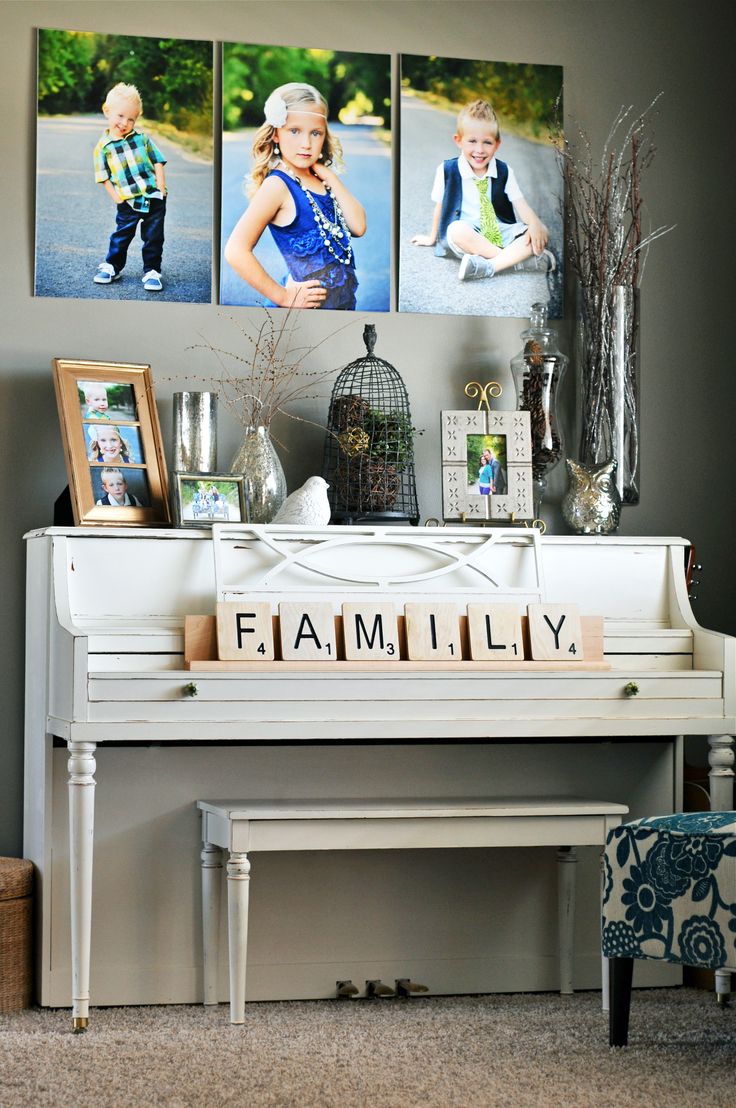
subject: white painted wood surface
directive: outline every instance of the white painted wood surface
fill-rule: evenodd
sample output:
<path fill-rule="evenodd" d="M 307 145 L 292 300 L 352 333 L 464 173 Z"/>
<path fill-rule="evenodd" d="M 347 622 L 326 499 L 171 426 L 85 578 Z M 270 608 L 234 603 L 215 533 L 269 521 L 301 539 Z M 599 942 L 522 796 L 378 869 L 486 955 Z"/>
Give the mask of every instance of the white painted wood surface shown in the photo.
<path fill-rule="evenodd" d="M 520 530 L 328 528 L 314 531 L 274 526 L 224 529 L 214 544 L 209 531 L 50 529 L 28 535 L 25 854 L 35 861 L 40 876 L 39 989 L 42 1004 L 69 1004 L 69 880 L 75 871 L 75 1017 L 85 1018 L 86 907 L 92 858 L 82 845 L 94 839 L 98 860 L 92 891 L 95 956 L 91 971 L 92 1003 L 145 1003 L 194 1000 L 203 993 L 197 968 L 199 898 L 184 810 L 199 796 L 223 794 L 237 767 L 259 796 L 273 795 L 275 781 L 287 796 L 357 795 L 374 776 L 376 792 L 404 796 L 445 791 L 515 795 L 567 791 L 574 776 L 581 794 L 599 797 L 601 767 L 606 758 L 605 791 L 640 816 L 678 807 L 679 734 L 713 734 L 712 770 L 720 804 L 731 795 L 736 661 L 733 638 L 699 628 L 688 605 L 683 571 L 685 540 L 658 538 L 546 538 Z M 540 673 L 391 675 L 381 671 L 338 676 L 206 674 L 182 668 L 184 615 L 214 613 L 214 600 L 244 593 L 273 603 L 309 597 L 339 608 L 342 601 L 447 602 L 576 603 L 583 614 L 603 614 L 609 673 Z M 349 913 L 313 966 L 292 934 L 272 951 L 267 936 L 280 934 L 297 886 L 304 911 L 319 913 L 318 900 L 287 863 L 269 859 L 266 868 L 284 866 L 285 887 L 268 895 L 274 909 L 255 913 L 253 988 L 257 997 L 325 995 L 320 966 L 342 949 L 338 976 L 430 976 L 438 991 L 555 987 L 541 955 L 544 931 L 530 935 L 522 957 L 504 937 L 486 962 L 459 941 L 449 961 L 427 942 L 425 958 L 411 952 L 418 931 L 409 921 L 362 967 L 343 939 L 359 928 Z M 97 755 L 98 804 L 93 824 L 90 785 L 71 784 L 53 737 Z M 156 919 L 179 919 L 165 950 L 157 939 Z M 167 872 L 189 872 L 189 881 L 170 902 Z M 408 858 L 379 862 L 384 877 L 416 867 Z M 575 977 L 591 980 L 579 943 Z M 336 859 L 335 880 L 349 887 L 352 874 Z M 533 875 L 535 862 L 525 859 L 513 879 Z M 158 850 L 173 864 L 160 872 L 151 858 Z M 72 800 L 71 867 L 69 856 L 67 786 Z M 136 586 L 110 590 L 110 574 Z M 501 918 L 508 908 L 495 901 L 484 906 Z M 627 698 L 622 689 L 634 680 L 639 695 Z M 381 916 L 371 917 L 371 934 L 381 933 Z M 129 891 L 121 904 L 120 873 Z M 184 695 L 193 681 L 198 695 Z M 457 862 L 443 876 L 451 882 Z"/>
<path fill-rule="evenodd" d="M 623 805 L 571 797 L 506 799 L 444 798 L 383 799 L 262 801 L 198 800 L 197 807 L 202 811 L 202 904 L 207 904 L 212 895 L 210 854 L 216 846 L 228 851 L 228 956 L 230 991 L 230 1022 L 244 1024 L 247 989 L 247 935 L 250 867 L 248 853 L 273 851 L 412 850 L 451 848 L 558 846 L 558 938 L 560 991 L 565 994 L 573 992 L 573 967 L 576 845 L 604 846 L 610 829 L 619 825 L 629 809 Z M 203 932 L 203 962 L 206 967 L 217 961 L 218 933 L 210 926 Z M 205 972 L 204 1002 L 209 1004 L 208 976 Z"/>

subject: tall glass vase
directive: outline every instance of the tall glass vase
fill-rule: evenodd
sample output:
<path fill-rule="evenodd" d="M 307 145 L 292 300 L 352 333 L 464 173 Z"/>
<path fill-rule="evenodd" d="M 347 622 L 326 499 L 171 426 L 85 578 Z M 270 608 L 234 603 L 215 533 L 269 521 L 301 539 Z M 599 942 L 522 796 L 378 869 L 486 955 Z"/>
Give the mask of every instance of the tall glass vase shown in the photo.
<path fill-rule="evenodd" d="M 615 462 L 616 486 L 623 505 L 638 504 L 640 483 L 638 351 L 639 293 L 632 285 L 617 285 L 608 290 L 579 289 L 575 360 L 578 385 L 576 414 L 579 440 L 579 461 L 588 466 L 601 465 L 610 460 Z"/>
<path fill-rule="evenodd" d="M 231 473 L 243 474 L 249 523 L 266 523 L 270 522 L 286 498 L 287 488 L 284 472 L 267 427 L 258 426 L 246 429 L 240 446 L 234 455 L 230 468 Z"/>
<path fill-rule="evenodd" d="M 546 490 L 548 474 L 558 464 L 563 452 L 563 444 L 557 410 L 558 391 L 565 373 L 568 359 L 558 350 L 553 330 L 548 325 L 546 304 L 536 303 L 531 306 L 530 327 L 521 333 L 523 348 L 510 362 L 516 390 L 517 408 L 530 413 L 532 459 L 533 508 L 535 520 L 540 518 L 542 501 Z"/>

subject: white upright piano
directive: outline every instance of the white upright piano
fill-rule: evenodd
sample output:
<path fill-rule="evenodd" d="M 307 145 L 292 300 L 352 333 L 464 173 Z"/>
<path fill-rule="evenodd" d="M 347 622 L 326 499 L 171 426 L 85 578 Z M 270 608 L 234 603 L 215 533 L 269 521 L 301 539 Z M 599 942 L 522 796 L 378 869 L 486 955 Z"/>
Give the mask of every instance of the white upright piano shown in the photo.
<path fill-rule="evenodd" d="M 682 735 L 709 736 L 713 808 L 733 807 L 733 735 L 736 728 L 736 639 L 698 627 L 690 607 L 684 573 L 688 543 L 680 538 L 544 537 L 526 529 L 333 527 L 243 526 L 206 530 L 48 528 L 27 535 L 27 665 L 24 851 L 39 870 L 38 999 L 42 1005 L 69 1006 L 82 1025 L 92 1004 L 182 1003 L 202 1000 L 198 797 L 278 798 L 580 795 L 628 804 L 632 818 L 681 807 Z M 554 868 L 536 850 L 378 852 L 257 856 L 252 870 L 260 891 L 251 911 L 248 999 L 334 996 L 335 981 L 412 977 L 439 993 L 554 989 L 556 974 Z M 583 614 L 604 616 L 604 655 L 611 669 L 562 671 L 526 667 L 490 672 L 448 663 L 328 671 L 273 664 L 255 672 L 200 672 L 183 664 L 183 618 L 214 613 L 215 600 L 236 595 L 260 599 L 329 599 L 333 602 L 380 597 L 397 603 L 426 598 L 453 600 L 461 611 L 473 600 L 575 602 Z M 600 984 L 597 857 L 593 849 L 580 866 L 575 971 L 576 987 Z M 640 983 L 672 983 L 676 968 L 642 962 Z M 222 1001 L 227 999 L 226 966 L 222 965 Z"/>

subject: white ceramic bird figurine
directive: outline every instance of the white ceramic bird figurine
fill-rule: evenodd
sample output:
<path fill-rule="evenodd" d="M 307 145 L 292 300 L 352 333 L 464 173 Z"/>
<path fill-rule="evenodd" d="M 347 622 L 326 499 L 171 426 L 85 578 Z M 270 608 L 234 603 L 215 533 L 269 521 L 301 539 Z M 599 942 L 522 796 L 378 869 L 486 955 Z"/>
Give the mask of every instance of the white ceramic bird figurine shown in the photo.
<path fill-rule="evenodd" d="M 293 524 L 313 526 L 324 526 L 328 524 L 331 516 L 331 509 L 327 494 L 328 484 L 321 476 L 311 476 L 302 486 L 287 497 L 272 520 L 273 523 Z"/>

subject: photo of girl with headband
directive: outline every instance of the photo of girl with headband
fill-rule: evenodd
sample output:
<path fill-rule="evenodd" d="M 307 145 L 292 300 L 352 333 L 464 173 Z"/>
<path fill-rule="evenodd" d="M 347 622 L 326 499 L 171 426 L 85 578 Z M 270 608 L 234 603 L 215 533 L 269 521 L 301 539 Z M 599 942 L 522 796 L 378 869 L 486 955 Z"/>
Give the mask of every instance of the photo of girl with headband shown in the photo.
<path fill-rule="evenodd" d="M 355 310 L 357 282 L 352 238 L 363 237 L 367 226 L 364 208 L 339 179 L 333 167 L 342 163 L 341 143 L 329 132 L 327 101 L 313 85 L 292 82 L 279 86 L 268 98 L 264 107 L 265 121 L 254 136 L 249 205 L 237 223 L 225 246 L 225 258 L 239 276 L 264 297 L 270 306 Z M 268 274 L 253 252 L 267 226 L 289 270 L 281 285 Z"/>

